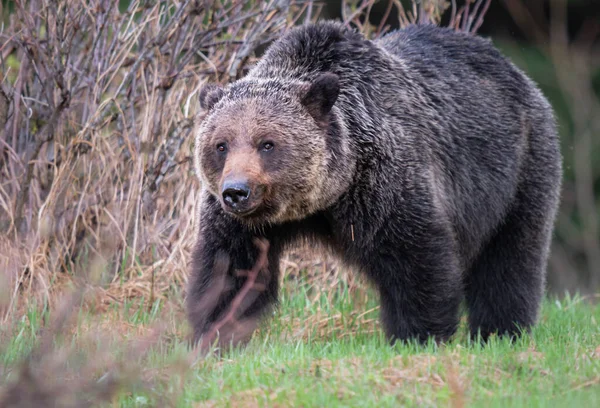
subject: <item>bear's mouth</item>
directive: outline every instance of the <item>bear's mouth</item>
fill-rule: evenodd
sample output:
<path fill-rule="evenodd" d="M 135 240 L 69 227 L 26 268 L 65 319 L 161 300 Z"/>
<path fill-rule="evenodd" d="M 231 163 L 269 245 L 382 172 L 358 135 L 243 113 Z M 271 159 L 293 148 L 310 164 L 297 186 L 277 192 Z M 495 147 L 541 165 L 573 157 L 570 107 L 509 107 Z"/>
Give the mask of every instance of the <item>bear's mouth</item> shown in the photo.
<path fill-rule="evenodd" d="M 247 207 L 243 209 L 235 210 L 231 209 L 226 206 L 222 206 L 225 212 L 235 217 L 244 222 L 252 224 L 258 224 L 264 220 L 268 220 L 270 216 L 276 211 L 264 202 L 260 202 L 251 207 Z"/>
<path fill-rule="evenodd" d="M 225 211 L 226 211 L 236 216 L 241 217 L 246 217 L 250 216 L 258 211 L 260 207 L 260 205 L 256 205 L 256 206 L 249 208 L 241 209 L 237 210 L 233 209 L 227 209 L 225 206 Z"/>

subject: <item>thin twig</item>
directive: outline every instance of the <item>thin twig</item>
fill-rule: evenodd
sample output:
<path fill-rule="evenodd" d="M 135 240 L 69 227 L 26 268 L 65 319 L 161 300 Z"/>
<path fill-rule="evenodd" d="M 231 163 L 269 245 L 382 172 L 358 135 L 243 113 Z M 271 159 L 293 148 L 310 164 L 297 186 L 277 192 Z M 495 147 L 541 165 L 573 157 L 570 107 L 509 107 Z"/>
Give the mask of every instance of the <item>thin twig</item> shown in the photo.
<path fill-rule="evenodd" d="M 204 349 L 210 346 L 214 341 L 220 330 L 227 324 L 236 324 L 236 314 L 241 314 L 240 306 L 251 290 L 256 288 L 256 282 L 258 277 L 261 272 L 265 271 L 268 266 L 268 253 L 269 245 L 268 241 L 257 239 L 255 243 L 259 250 L 259 255 L 252 269 L 248 271 L 242 271 L 247 277 L 245 283 L 233 299 L 226 313 L 208 329 L 202 340 L 200 348 Z"/>

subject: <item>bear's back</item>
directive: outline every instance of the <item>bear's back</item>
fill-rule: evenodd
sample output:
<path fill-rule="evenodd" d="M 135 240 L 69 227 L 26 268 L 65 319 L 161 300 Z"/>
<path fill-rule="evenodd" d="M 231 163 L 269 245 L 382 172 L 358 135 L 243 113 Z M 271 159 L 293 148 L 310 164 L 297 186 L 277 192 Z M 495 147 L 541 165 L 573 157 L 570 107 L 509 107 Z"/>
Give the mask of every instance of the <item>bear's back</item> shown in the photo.
<path fill-rule="evenodd" d="M 391 54 L 397 57 L 414 72 L 418 72 L 421 76 L 427 79 L 441 79 L 444 83 L 465 88 L 468 84 L 480 85 L 482 80 L 492 81 L 496 87 L 502 89 L 505 95 L 512 98 L 516 102 L 527 105 L 531 94 L 531 84 L 519 69 L 518 69 L 494 47 L 491 41 L 478 36 L 444 27 L 432 25 L 413 25 L 390 33 L 375 41 Z"/>

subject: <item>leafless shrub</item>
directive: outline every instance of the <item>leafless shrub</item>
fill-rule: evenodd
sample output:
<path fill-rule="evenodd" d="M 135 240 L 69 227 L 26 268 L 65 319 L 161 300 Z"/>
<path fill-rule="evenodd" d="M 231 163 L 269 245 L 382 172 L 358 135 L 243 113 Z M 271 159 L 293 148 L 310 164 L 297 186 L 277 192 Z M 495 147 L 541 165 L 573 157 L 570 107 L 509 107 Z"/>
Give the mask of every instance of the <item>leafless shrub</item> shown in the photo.
<path fill-rule="evenodd" d="M 401 27 L 413 24 L 433 24 L 440 25 L 442 18 L 447 11 L 451 10 L 448 26 L 458 30 L 474 33 L 481 27 L 485 15 L 491 3 L 491 0 L 466 0 L 464 6 L 458 7 L 456 0 L 422 0 L 412 1 L 410 10 L 407 10 L 402 0 L 388 0 L 385 12 L 379 23 L 375 26 L 370 23 L 370 16 L 373 7 L 379 0 L 362 0 L 356 1 L 342 0 L 342 18 L 346 25 L 354 25 L 362 32 L 369 36 L 378 37 L 386 33 L 390 28 L 388 21 L 393 12 L 397 13 L 397 17 Z"/>
<path fill-rule="evenodd" d="M 29 253 L 29 262 L 18 271 L 20 281 L 26 274 L 36 291 L 47 286 L 51 276 L 70 271 L 100 250 L 99 246 L 107 242 L 114 246 L 104 283 L 114 286 L 111 296 L 120 299 L 148 291 L 149 276 L 155 277 L 154 294 L 164 293 L 170 285 L 184 282 L 187 268 L 185 257 L 194 221 L 194 193 L 197 189 L 190 158 L 198 88 L 207 80 L 226 81 L 242 75 L 256 48 L 274 39 L 297 20 L 311 2 L 278 0 L 262 2 L 234 1 L 168 1 L 150 2 L 132 0 L 127 10 L 118 10 L 118 2 L 99 0 L 90 2 L 34 0 L 29 2 L 16 1 L 9 25 L 0 33 L 0 63 L 4 74 L 0 96 L 1 141 L 0 150 L 0 230 L 11 237 L 17 247 Z"/>

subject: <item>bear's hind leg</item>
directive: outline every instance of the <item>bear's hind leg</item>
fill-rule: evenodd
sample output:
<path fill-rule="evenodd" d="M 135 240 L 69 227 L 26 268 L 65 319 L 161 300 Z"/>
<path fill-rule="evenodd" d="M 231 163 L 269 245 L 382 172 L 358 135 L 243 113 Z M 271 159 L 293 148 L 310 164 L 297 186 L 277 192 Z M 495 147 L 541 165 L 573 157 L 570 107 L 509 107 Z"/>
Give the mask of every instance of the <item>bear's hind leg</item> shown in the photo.
<path fill-rule="evenodd" d="M 526 195 L 527 191 L 533 191 L 533 185 L 521 186 L 514 206 L 492 237 L 483 249 L 468 272 L 465 281 L 465 291 L 467 304 L 469 311 L 469 325 L 473 339 L 479 333 L 485 342 L 491 334 L 516 336 L 523 330 L 528 331 L 536 322 L 544 291 L 546 268 L 556 204 L 555 194 L 542 195 L 535 200 L 536 195 Z"/>

